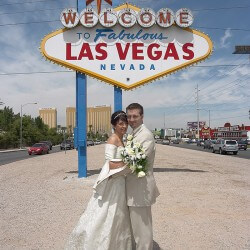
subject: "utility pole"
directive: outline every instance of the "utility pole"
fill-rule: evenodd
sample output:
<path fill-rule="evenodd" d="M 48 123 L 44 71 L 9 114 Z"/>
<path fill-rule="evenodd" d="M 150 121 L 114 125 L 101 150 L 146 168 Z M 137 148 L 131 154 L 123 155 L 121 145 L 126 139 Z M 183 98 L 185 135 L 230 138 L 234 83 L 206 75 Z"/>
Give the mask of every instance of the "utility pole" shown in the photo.
<path fill-rule="evenodd" d="M 166 128 L 165 117 L 165 111 L 164 114 L 164 127 L 163 131 L 164 129 L 163 138 L 165 139 Z"/>
<path fill-rule="evenodd" d="M 164 114 L 164 131 L 166 129 L 165 118 L 165 111 Z"/>
<path fill-rule="evenodd" d="M 196 103 L 197 117 L 197 126 L 198 140 L 200 139 L 199 130 L 199 91 L 200 91 L 198 87 L 198 83 L 197 85 L 196 90 Z"/>
<path fill-rule="evenodd" d="M 210 127 L 210 111 L 212 110 L 208 110 L 209 114 L 209 129 Z"/>

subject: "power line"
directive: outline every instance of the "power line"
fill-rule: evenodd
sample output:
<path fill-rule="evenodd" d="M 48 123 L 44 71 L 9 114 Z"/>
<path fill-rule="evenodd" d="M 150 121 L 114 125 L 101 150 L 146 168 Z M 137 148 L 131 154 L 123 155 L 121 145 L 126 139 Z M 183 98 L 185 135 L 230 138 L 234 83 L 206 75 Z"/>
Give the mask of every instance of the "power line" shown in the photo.
<path fill-rule="evenodd" d="M 250 6 L 231 6 L 233 7 L 228 7 L 214 8 L 197 9 L 193 9 L 192 11 L 212 11 L 217 10 L 215 11 L 219 10 L 223 10 L 238 9 L 242 9 L 249 8 Z"/>
<path fill-rule="evenodd" d="M 250 6 L 233 6 L 231 7 L 214 8 L 198 9 L 194 9 L 191 11 L 207 11 L 222 10 L 239 9 L 245 9 L 250 7 Z M 44 9 L 28 11 L 12 12 L 4 13 L 0 13 L 0 15 L 13 14 L 17 14 L 29 12 L 37 12 L 49 10 L 55 10 L 65 8 L 67 7 L 61 7 L 63 8 L 48 9 Z M 0 5 L 0 6 L 11 5 L 20 4 L 33 3 L 44 2 L 51 1 L 49 0 L 43 0 L 39 1 L 35 1 L 25 2 L 20 3 L 20 2 L 4 4 Z M 91 4 L 92 7 L 97 5 L 95 4 Z M 106 5 L 108 4 L 104 4 L 104 6 Z M 51 0 L 52 2 L 53 0 Z M 53 1 L 57 1 L 55 0 Z"/>
<path fill-rule="evenodd" d="M 233 67 L 238 66 L 236 67 L 240 66 L 249 65 L 249 63 L 245 63 L 247 64 L 238 64 L 240 65 L 234 64 L 225 64 L 211 65 L 196 65 L 192 66 L 191 64 L 191 67 L 196 67 L 201 68 L 205 67 L 203 68 L 210 67 Z"/>
<path fill-rule="evenodd" d="M 206 99 L 211 96 L 215 91 L 216 93 L 214 94 L 218 95 L 216 94 L 223 92 L 228 89 L 232 89 L 232 88 L 234 85 L 234 87 L 238 85 L 243 81 L 245 81 L 249 79 L 250 77 L 248 77 L 244 79 L 239 78 L 233 81 L 231 81 L 231 82 L 211 91 L 210 90 L 208 95 L 207 93 L 205 94 L 206 93 L 200 95 L 205 97 L 205 99 Z M 230 86 L 227 85 L 231 85 L 232 83 L 236 82 L 238 83 L 233 84 L 233 86 Z M 248 75 L 247 73 L 246 75 L 242 76 L 244 77 Z M 226 85 L 228 86 L 226 89 L 225 87 Z M 237 82 L 238 80 L 239 82 Z M 214 95 L 213 96 L 214 98 Z"/>
<path fill-rule="evenodd" d="M 0 16 L 3 15 L 19 14 L 21 14 L 31 12 L 40 12 L 45 11 L 60 10 L 58 9 L 63 10 L 64 8 L 68 8 L 66 7 L 62 7 L 60 8 L 45 9 L 31 10 L 24 11 L 12 12 L 0 13 Z"/>
<path fill-rule="evenodd" d="M 240 107 L 232 109 L 226 109 L 218 110 L 214 110 L 210 109 L 210 111 L 217 112 L 226 111 L 237 110 L 241 109 L 250 108 L 250 105 L 242 107 Z"/>
<path fill-rule="evenodd" d="M 0 75 L 16 75 L 20 74 L 18 75 L 25 74 L 33 74 L 48 73 L 53 73 L 68 72 L 75 72 L 73 71 L 67 70 L 69 71 L 45 71 L 29 72 L 12 72 L 4 73 L 0 73 Z M 207 65 L 207 67 L 216 67 L 223 66 L 225 65 Z M 234 66 L 236 65 L 232 65 L 230 66 Z"/>
<path fill-rule="evenodd" d="M 194 106 L 191 104 L 193 103 L 187 102 L 185 101 L 191 101 L 189 100 L 193 97 L 193 93 L 191 96 L 185 99 L 184 103 L 180 105 L 175 107 L 175 109 L 171 111 L 167 114 L 168 116 L 174 113 L 175 111 L 176 113 L 176 109 L 181 109 L 183 108 L 187 110 L 191 110 L 191 108 L 191 107 L 186 106 L 189 105 L 190 105 Z M 236 65 L 236 66 L 240 66 L 243 64 L 238 64 L 240 65 Z M 237 80 L 239 79 L 237 79 L 232 82 L 235 82 Z M 210 80 L 212 78 L 211 76 Z M 205 89 L 204 87 L 203 91 Z M 192 109 L 194 108 L 192 106 Z"/>
<path fill-rule="evenodd" d="M 58 22 L 61 20 L 46 20 L 42 21 L 38 21 L 32 22 L 34 21 L 26 22 L 16 23 L 4 24 L 0 24 L 0 27 L 7 26 L 19 25 L 32 24 L 42 23 L 51 22 Z M 196 26 L 198 27 L 190 27 L 193 28 L 200 28 L 209 29 L 224 30 L 228 30 L 228 29 L 236 31 L 248 31 L 246 32 L 250 31 L 249 29 L 245 29 L 233 28 L 229 28 L 231 27 L 226 28 L 210 27 L 200 27 Z"/>
<path fill-rule="evenodd" d="M 250 29 L 245 29 L 237 28 L 233 28 L 227 27 L 229 28 L 215 27 L 206 27 L 200 26 L 196 26 L 192 28 L 204 29 L 208 29 L 221 30 L 227 30 L 229 29 L 235 31 L 245 31 L 249 32 L 250 30 Z"/>
<path fill-rule="evenodd" d="M 67 71 L 45 71 L 29 72 L 20 72 L 4 73 L 0 73 L 0 76 L 18 75 L 26 75 L 39 74 L 43 74 L 58 73 L 72 73 L 75 71 L 71 71 L 69 70 Z"/>
<path fill-rule="evenodd" d="M 53 1 L 58 1 L 56 0 L 38 0 L 40 1 L 35 1 L 21 2 L 16 2 L 12 3 L 2 4 L 0 6 L 6 6 L 20 4 L 25 4 L 29 3 L 33 4 L 34 3 L 46 2 L 50 1 L 48 2 Z"/>
<path fill-rule="evenodd" d="M 231 68 L 228 72 L 222 73 L 224 74 L 219 77 L 221 78 L 220 81 L 223 77 L 228 76 L 228 73 L 230 73 L 237 69 L 238 67 L 246 65 L 249 65 L 249 63 L 245 64 L 241 64 L 235 65 L 235 66 L 232 70 Z M 207 86 L 200 90 L 203 91 L 208 88 L 212 86 L 211 85 L 207 85 Z M 212 78 L 213 77 L 209 78 L 209 79 L 205 81 L 206 82 Z M 202 83 L 203 85 L 204 83 L 204 82 Z"/>
<path fill-rule="evenodd" d="M 202 86 L 203 85 L 214 77 L 219 73 L 217 72 L 214 74 L 206 80 L 202 82 Z M 238 60 L 244 55 L 239 55 L 239 56 L 236 60 Z M 205 88 L 201 89 L 201 91 L 209 87 L 208 84 Z M 233 61 L 235 62 L 235 60 Z"/>
<path fill-rule="evenodd" d="M 248 117 L 248 115 L 243 115 L 239 116 L 235 116 L 229 117 L 219 118 L 211 119 L 211 121 L 215 120 L 219 120 L 228 119 L 242 117 Z"/>
<path fill-rule="evenodd" d="M 194 104 L 191 106 L 193 107 L 187 106 L 189 104 L 184 104 L 186 103 L 183 104 L 178 106 L 174 106 L 177 107 L 177 108 L 181 106 L 183 106 L 181 107 L 185 106 L 185 113 L 187 111 L 191 111 L 195 109 Z M 223 112 L 224 110 L 212 110 L 211 108 L 207 108 L 205 105 L 205 108 L 203 107 L 200 109 L 206 109 L 208 110 L 220 112 L 222 111 Z M 213 109 L 215 106 L 226 105 L 224 104 L 229 105 L 230 105 L 230 103 L 226 102 L 228 103 L 222 103 L 215 105 L 213 105 Z M 244 96 L 246 97 L 240 97 L 234 100 L 234 101 L 241 100 L 245 98 L 249 98 L 249 96 Z M 173 110 L 172 112 L 167 115 L 171 115 L 174 112 L 176 112 L 176 110 Z M 183 111 L 179 110 L 179 112 L 183 113 L 184 111 L 183 109 Z M 191 105 L 190 103 L 189 105 Z"/>
<path fill-rule="evenodd" d="M 33 21 L 21 23 L 16 23 L 4 24 L 0 24 L 0 27 L 7 26 L 24 25 L 29 24 L 38 24 L 42 23 L 55 22 L 60 22 L 60 20 L 46 20 L 48 21 L 44 20 L 46 21 Z"/>

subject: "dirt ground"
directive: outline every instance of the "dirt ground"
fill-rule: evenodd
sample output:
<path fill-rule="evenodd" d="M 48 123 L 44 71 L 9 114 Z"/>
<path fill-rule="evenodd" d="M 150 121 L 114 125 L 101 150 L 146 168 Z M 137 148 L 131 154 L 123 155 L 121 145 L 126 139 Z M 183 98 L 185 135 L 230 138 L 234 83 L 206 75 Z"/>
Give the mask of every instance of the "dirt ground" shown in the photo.
<path fill-rule="evenodd" d="M 157 184 L 161 194 L 153 208 L 154 242 L 154 249 L 200 249 L 250 249 L 250 160 L 233 157 L 226 155 L 221 155 L 161 145 L 157 145 L 157 151 L 154 170 Z M 88 148 L 88 169 L 89 177 L 78 179 L 77 174 L 77 154 L 75 150 L 48 155 L 40 156 L 10 164 L 0 166 L 0 249 L 62 249 L 70 233 L 84 210 L 91 195 L 94 182 L 104 161 L 104 144 Z"/>

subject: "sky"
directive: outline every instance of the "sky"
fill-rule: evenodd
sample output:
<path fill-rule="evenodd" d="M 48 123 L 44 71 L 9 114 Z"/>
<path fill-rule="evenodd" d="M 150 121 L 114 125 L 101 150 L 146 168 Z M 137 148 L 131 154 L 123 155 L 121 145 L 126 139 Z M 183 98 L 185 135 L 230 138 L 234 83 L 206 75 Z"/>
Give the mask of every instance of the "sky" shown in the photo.
<path fill-rule="evenodd" d="M 208 122 L 210 109 L 210 123 L 212 128 L 224 125 L 225 122 L 229 122 L 233 125 L 250 125 L 249 115 L 250 103 L 250 56 L 233 54 L 235 45 L 250 45 L 250 30 L 249 26 L 250 20 L 250 0 L 209 1 L 201 0 L 157 0 L 153 1 L 145 0 L 132 0 L 129 2 L 139 7 L 148 7 L 157 11 L 161 8 L 168 7 L 175 12 L 182 7 L 190 8 L 194 15 L 194 22 L 191 27 L 209 35 L 214 45 L 212 55 L 205 61 L 146 85 L 131 91 L 123 91 L 123 108 L 133 102 L 138 102 L 144 106 L 145 112 L 144 123 L 151 129 L 164 127 L 169 128 L 179 127 L 186 128 L 187 122 L 197 121 L 196 98 L 196 88 L 198 83 L 199 96 L 200 120 Z M 69 7 L 76 7 L 76 0 L 63 1 L 59 0 L 0 0 L 0 101 L 13 109 L 15 113 L 19 113 L 23 104 L 37 102 L 37 105 L 25 105 L 22 112 L 33 117 L 37 117 L 39 108 L 46 108 L 53 107 L 57 108 L 58 118 L 58 124 L 64 126 L 66 122 L 66 107 L 75 105 L 75 73 L 67 70 L 44 59 L 39 50 L 41 39 L 48 34 L 63 27 L 59 19 L 62 9 Z M 114 93 L 113 86 L 104 83 L 92 78 L 87 79 L 87 101 L 88 107 L 103 105 L 113 105 L 114 101 L 113 97 Z M 123 1 L 116 0 L 113 7 L 123 3 Z M 107 7 L 104 3 L 102 7 Z"/>

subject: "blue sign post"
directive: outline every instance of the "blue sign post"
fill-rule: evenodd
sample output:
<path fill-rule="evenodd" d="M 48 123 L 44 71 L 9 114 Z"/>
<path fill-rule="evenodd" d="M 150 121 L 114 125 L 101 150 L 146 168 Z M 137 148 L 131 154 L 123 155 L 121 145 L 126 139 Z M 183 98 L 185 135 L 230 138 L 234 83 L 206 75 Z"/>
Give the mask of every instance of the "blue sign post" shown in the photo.
<path fill-rule="evenodd" d="M 120 110 L 122 110 L 122 89 L 118 87 L 114 86 L 114 112 Z"/>
<path fill-rule="evenodd" d="M 85 74 L 81 74 L 77 72 L 76 75 L 76 122 L 75 137 L 76 143 L 78 150 L 78 178 L 87 177 L 87 127 L 86 129 L 87 123 L 87 87 L 86 76 Z M 81 0 L 77 0 L 77 10 L 80 11 L 85 7 L 85 1 Z"/>

